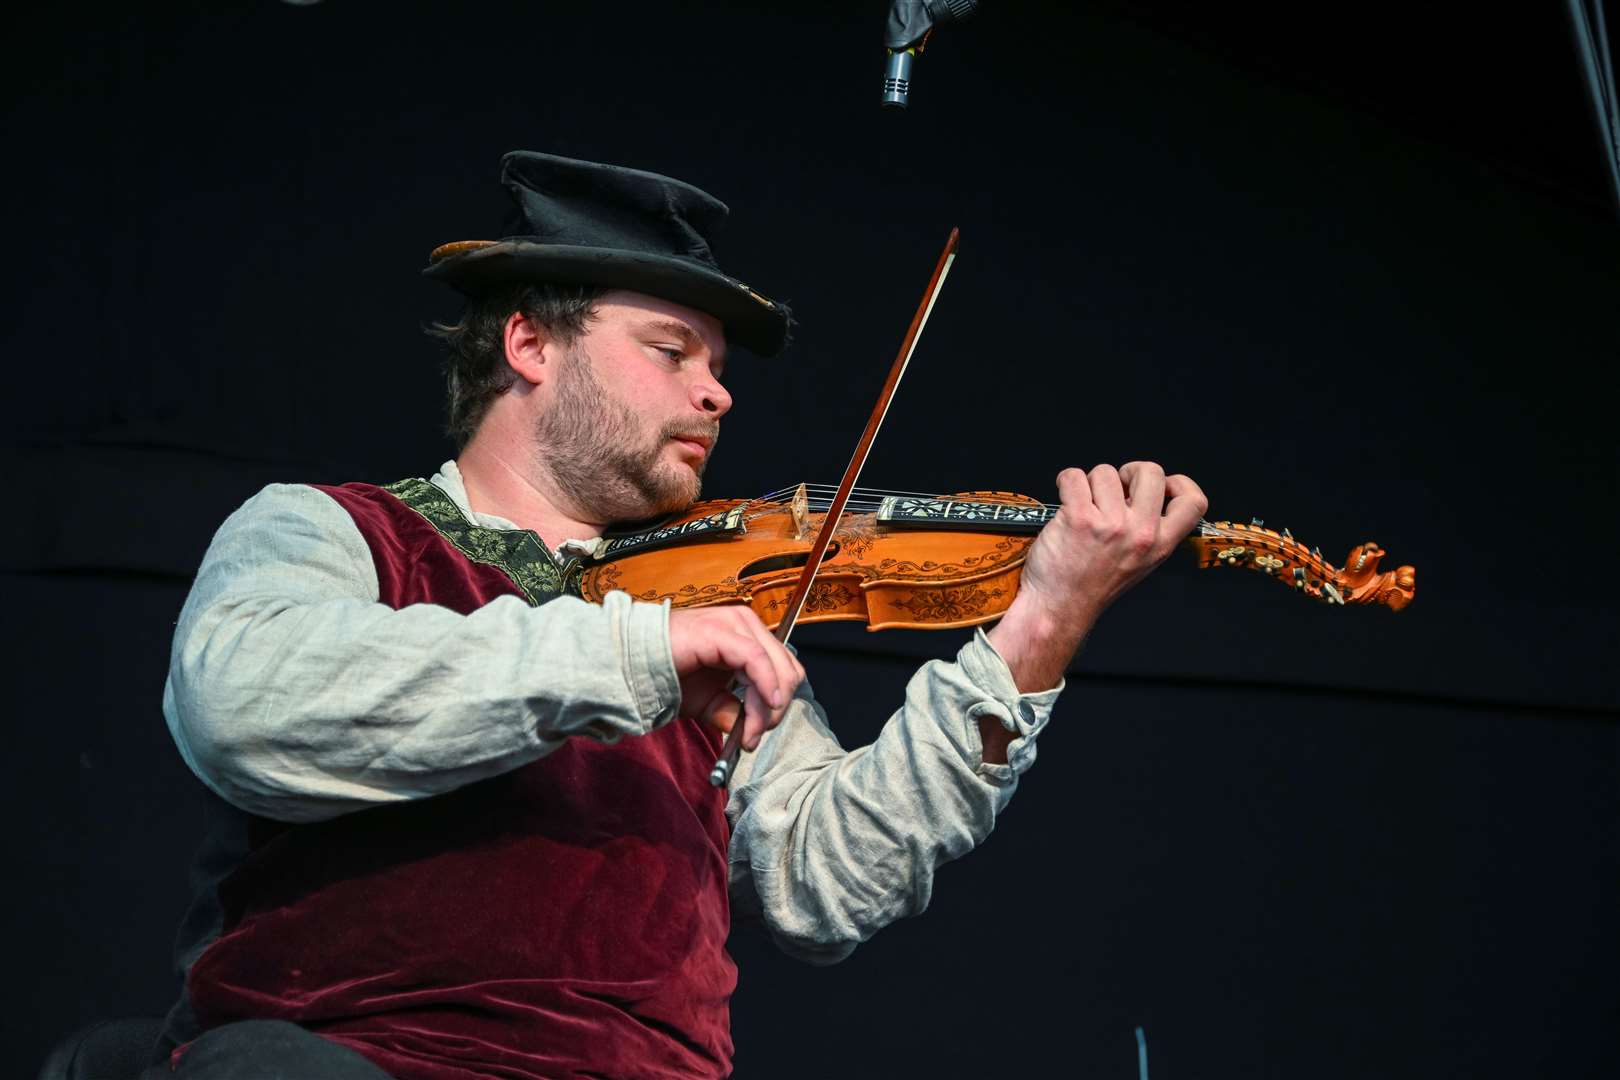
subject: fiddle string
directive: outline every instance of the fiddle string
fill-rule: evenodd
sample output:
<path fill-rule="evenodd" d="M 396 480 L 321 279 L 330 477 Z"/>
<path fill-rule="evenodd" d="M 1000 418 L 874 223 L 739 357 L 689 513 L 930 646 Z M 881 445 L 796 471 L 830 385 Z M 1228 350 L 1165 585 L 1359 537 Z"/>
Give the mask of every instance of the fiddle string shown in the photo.
<path fill-rule="evenodd" d="M 857 487 L 852 490 L 852 494 L 890 496 L 908 496 L 926 498 L 935 498 L 946 497 L 936 493 L 883 488 Z M 768 493 L 754 501 L 788 500 L 797 492 L 799 485 L 792 484 Z M 805 483 L 807 492 L 836 492 L 836 485 Z"/>
<path fill-rule="evenodd" d="M 959 501 L 972 501 L 961 496 L 882 488 L 854 488 L 845 509 L 853 513 L 874 513 L 880 510 L 885 499 L 893 497 L 905 497 Z M 791 485 L 766 494 L 743 504 L 743 521 L 747 524 L 764 516 L 780 512 L 781 507 L 790 506 L 797 497 L 801 485 Z M 802 485 L 806 495 L 807 509 L 812 512 L 825 511 L 829 507 L 836 489 L 833 485 L 807 484 Z M 1019 503 L 1014 505 L 1037 507 L 1052 515 L 1060 508 L 1057 504 L 1040 503 Z"/>
<path fill-rule="evenodd" d="M 911 497 L 927 499 L 963 500 L 960 494 L 946 494 L 878 488 L 857 488 L 852 491 L 851 498 L 859 497 L 874 507 L 887 497 Z M 798 485 L 791 485 L 766 494 L 751 501 L 787 504 L 797 495 Z M 837 491 L 832 485 L 805 484 L 806 493 L 813 505 L 818 501 L 827 502 L 831 496 L 824 494 Z M 1050 508 L 1056 504 L 1039 504 Z"/>
<path fill-rule="evenodd" d="M 881 509 L 883 501 L 889 497 L 909 497 L 969 502 L 974 501 L 959 494 L 944 494 L 886 489 L 858 488 L 853 492 L 846 508 L 855 513 L 874 513 Z M 778 512 L 776 507 L 790 505 L 797 493 L 797 485 L 769 493 L 745 504 L 744 521 L 753 521 L 762 516 Z M 832 490 L 830 485 L 806 485 L 807 509 L 813 512 L 825 510 L 830 502 L 830 497 L 808 494 L 813 490 Z M 1060 504 L 1040 502 L 1006 504 L 1042 509 L 1053 515 L 1062 508 Z M 757 511 L 748 511 L 754 504 L 769 504 L 769 508 L 763 508 Z M 1207 519 L 1201 519 L 1200 524 L 1208 524 Z"/>
<path fill-rule="evenodd" d="M 849 506 L 859 512 L 874 512 L 881 508 L 882 501 L 888 497 L 908 497 L 954 501 L 973 501 L 960 493 L 946 494 L 927 492 L 884 488 L 858 487 L 852 490 Z M 799 485 L 790 485 L 760 497 L 752 502 L 788 505 L 796 495 Z M 831 485 L 805 483 L 804 487 L 808 496 L 808 508 L 813 511 L 825 509 L 828 499 L 809 494 L 813 492 L 832 492 L 837 490 Z M 1061 508 L 1060 504 L 1040 502 L 1026 503 L 1021 502 L 1008 505 L 1037 506 L 1054 514 Z M 774 512 L 763 509 L 760 514 Z"/>
<path fill-rule="evenodd" d="M 775 513 L 782 513 L 782 508 L 791 506 L 791 500 L 760 500 L 744 505 L 744 521 L 754 521 Z M 883 507 L 883 499 L 851 499 L 846 506 L 847 513 L 875 513 Z M 828 500 L 817 500 L 808 500 L 807 510 L 813 513 L 825 512 L 828 507 Z M 1058 504 L 1010 504 L 1030 508 L 1037 508 L 1050 514 L 1058 512 Z"/>
<path fill-rule="evenodd" d="M 884 497 L 895 496 L 932 499 L 943 497 L 932 493 L 866 488 L 857 488 L 852 491 L 851 498 L 875 508 Z M 836 488 L 831 485 L 818 485 L 805 484 L 806 493 L 813 508 L 824 508 L 836 492 Z M 757 503 L 790 504 L 797 494 L 798 485 L 793 485 L 768 493 L 750 502 Z"/>

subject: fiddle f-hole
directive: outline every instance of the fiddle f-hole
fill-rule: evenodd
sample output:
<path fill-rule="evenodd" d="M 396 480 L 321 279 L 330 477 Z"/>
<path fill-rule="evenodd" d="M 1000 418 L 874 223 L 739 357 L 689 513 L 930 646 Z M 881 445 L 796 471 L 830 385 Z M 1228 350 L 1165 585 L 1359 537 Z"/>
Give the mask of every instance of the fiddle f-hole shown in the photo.
<path fill-rule="evenodd" d="M 802 569 L 809 561 L 809 551 L 803 551 L 770 556 L 756 560 L 744 566 L 737 574 L 739 580 L 778 573 L 785 570 Z M 830 560 L 836 556 L 840 546 L 837 541 L 831 541 L 827 548 L 823 561 Z"/>

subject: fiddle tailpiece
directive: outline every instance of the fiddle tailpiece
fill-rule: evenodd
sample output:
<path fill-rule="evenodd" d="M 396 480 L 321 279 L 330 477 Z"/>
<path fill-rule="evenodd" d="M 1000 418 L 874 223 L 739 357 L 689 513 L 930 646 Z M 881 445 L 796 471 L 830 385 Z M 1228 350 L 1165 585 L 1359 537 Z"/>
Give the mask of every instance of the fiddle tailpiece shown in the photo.
<path fill-rule="evenodd" d="M 1195 550 L 1199 567 L 1242 566 L 1271 576 L 1309 597 L 1334 605 L 1383 605 L 1398 611 L 1408 606 L 1415 594 L 1415 567 L 1407 565 L 1380 572 L 1379 563 L 1387 553 L 1373 540 L 1352 547 L 1342 568 L 1336 568 L 1323 558 L 1319 548 L 1308 548 L 1285 529 L 1280 532 L 1266 528 L 1259 518 L 1247 525 L 1202 521 L 1185 542 Z"/>

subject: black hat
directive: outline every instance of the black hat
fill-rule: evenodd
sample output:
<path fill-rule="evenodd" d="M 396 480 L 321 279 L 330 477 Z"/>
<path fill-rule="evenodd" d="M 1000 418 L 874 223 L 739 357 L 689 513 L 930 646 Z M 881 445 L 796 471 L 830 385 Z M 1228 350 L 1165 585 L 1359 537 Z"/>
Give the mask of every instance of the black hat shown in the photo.
<path fill-rule="evenodd" d="M 729 339 L 764 357 L 774 355 L 784 347 L 789 323 L 788 309 L 719 270 L 709 244 L 728 214 L 726 205 L 691 184 L 653 173 L 527 151 L 514 151 L 503 156 L 501 180 L 517 205 L 511 235 L 500 241 L 458 241 L 435 248 L 424 272 L 471 296 L 502 284 L 525 281 L 596 285 L 629 289 L 689 306 L 720 319 Z"/>

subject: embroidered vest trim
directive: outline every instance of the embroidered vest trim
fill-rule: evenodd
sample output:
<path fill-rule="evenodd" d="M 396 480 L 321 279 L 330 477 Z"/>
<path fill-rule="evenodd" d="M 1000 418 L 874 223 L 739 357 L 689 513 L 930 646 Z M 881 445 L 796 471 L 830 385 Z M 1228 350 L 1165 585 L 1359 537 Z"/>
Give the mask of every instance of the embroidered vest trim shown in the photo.
<path fill-rule="evenodd" d="M 580 560 L 571 557 L 560 565 L 535 531 L 523 529 L 496 529 L 474 524 L 444 491 L 425 479 L 409 478 L 382 487 L 429 523 L 440 535 L 470 561 L 494 567 L 511 580 L 531 606 L 538 606 L 562 594 L 578 596 L 581 570 Z"/>

